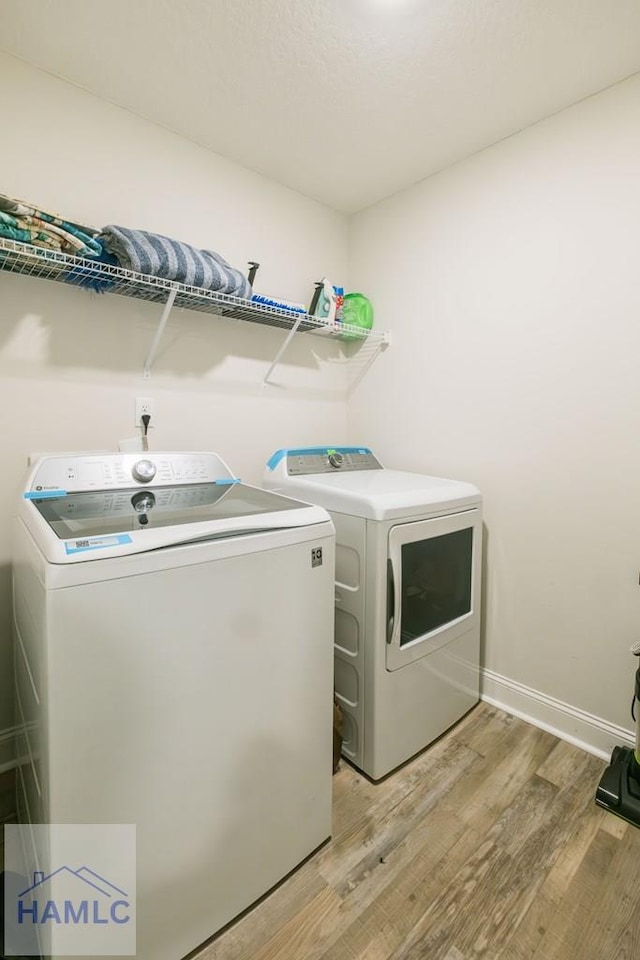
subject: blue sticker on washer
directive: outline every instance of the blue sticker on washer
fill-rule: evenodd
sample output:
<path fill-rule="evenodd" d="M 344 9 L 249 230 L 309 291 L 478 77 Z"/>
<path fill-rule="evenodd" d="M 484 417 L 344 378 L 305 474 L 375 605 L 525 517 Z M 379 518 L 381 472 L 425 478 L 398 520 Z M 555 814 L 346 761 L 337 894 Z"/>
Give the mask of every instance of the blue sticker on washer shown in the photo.
<path fill-rule="evenodd" d="M 133 542 L 131 536 L 127 534 L 79 539 L 65 542 L 65 550 L 67 555 L 90 550 L 109 548 Z"/>
<path fill-rule="evenodd" d="M 67 496 L 67 492 L 62 489 L 49 489 L 47 490 L 38 490 L 26 492 L 23 495 L 24 498 L 29 500 L 34 499 L 46 499 Z"/>

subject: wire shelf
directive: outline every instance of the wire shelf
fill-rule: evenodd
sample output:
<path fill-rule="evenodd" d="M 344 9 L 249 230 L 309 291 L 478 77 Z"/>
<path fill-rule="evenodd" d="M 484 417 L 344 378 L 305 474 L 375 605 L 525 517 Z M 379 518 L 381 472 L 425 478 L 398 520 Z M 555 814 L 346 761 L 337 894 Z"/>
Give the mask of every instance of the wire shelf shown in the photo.
<path fill-rule="evenodd" d="M 0 270 L 89 288 L 99 288 L 102 292 L 164 304 L 173 295 L 172 306 L 213 314 L 288 330 L 333 336 L 339 339 L 368 340 L 382 345 L 388 343 L 388 334 L 376 331 L 366 331 L 348 324 L 327 322 L 323 319 L 212 291 L 90 260 L 69 255 L 0 237 Z"/>

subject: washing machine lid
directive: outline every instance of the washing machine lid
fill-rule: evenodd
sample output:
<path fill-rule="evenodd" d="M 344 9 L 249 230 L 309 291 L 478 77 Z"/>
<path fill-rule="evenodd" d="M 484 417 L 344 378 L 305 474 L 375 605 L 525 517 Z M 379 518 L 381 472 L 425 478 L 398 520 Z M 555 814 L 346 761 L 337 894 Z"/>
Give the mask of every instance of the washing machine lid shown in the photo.
<path fill-rule="evenodd" d="M 146 552 L 186 543 L 276 531 L 326 522 L 330 519 L 324 509 L 242 483 L 215 453 L 76 455 L 41 458 L 31 470 L 19 513 L 47 560 L 52 563 L 67 563 Z"/>
<path fill-rule="evenodd" d="M 421 516 L 426 513 L 441 514 L 451 509 L 457 511 L 478 506 L 481 502 L 481 492 L 470 483 L 415 473 L 385 469 L 367 447 L 328 447 L 278 451 L 268 462 L 264 481 L 266 486 L 322 506 L 328 510 L 380 521 Z M 317 472 L 307 472 L 316 465 Z"/>

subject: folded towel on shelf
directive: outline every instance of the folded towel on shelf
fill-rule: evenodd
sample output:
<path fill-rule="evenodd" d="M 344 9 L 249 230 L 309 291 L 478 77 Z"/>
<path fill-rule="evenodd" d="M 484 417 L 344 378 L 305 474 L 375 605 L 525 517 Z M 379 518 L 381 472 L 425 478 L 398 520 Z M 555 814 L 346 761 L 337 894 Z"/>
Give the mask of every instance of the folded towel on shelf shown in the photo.
<path fill-rule="evenodd" d="M 114 225 L 108 225 L 100 233 L 98 239 L 116 258 L 123 268 L 200 288 L 223 293 L 247 299 L 251 297 L 251 287 L 246 277 L 239 271 L 230 266 L 220 255 L 212 251 L 197 249 L 187 244 L 164 236 Z"/>
<path fill-rule="evenodd" d="M 30 224 L 25 219 L 13 217 L 0 209 L 0 236 L 8 239 L 30 244 L 48 249 L 60 251 L 61 247 L 60 238 L 45 231 L 41 231 Z"/>
<path fill-rule="evenodd" d="M 65 220 L 58 216 L 23 202 L 0 194 L 0 236 L 26 243 L 46 249 L 85 258 L 101 257 L 103 250 L 102 245 L 96 238 L 96 231 L 92 228 Z"/>

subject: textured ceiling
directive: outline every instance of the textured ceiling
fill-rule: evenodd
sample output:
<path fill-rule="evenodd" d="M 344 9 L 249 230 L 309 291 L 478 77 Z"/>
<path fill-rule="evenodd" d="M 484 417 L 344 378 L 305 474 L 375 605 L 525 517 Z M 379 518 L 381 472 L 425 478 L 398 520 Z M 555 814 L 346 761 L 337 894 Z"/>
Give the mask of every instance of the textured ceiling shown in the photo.
<path fill-rule="evenodd" d="M 345 212 L 353 212 L 640 70 L 640 0 L 108 0 L 2 0 L 0 7 L 0 47 L 279 182 Z"/>

